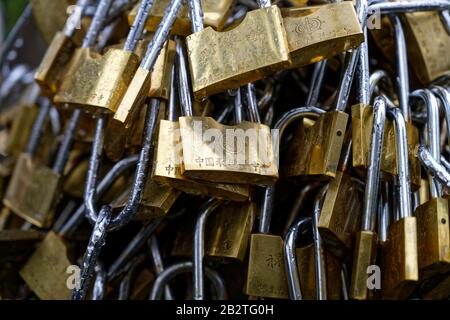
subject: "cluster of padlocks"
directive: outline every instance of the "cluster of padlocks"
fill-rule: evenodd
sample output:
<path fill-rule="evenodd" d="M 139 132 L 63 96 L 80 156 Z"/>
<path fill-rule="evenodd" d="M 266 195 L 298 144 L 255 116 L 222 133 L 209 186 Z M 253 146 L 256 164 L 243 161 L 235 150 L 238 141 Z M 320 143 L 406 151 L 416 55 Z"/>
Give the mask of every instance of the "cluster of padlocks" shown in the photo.
<path fill-rule="evenodd" d="M 33 19 L 38 28 L 28 29 L 25 39 L 13 34 L 10 40 L 18 48 L 43 35 L 48 44 L 44 55 L 28 65 L 34 77 L 26 80 L 10 49 L 3 51 L 0 120 L 1 157 L 0 168 L 2 207 L 0 225 L 0 299 L 290 299 L 294 300 L 437 299 L 450 299 L 450 230 L 449 225 L 450 165 L 450 0 L 373 1 L 167 0 L 80 0 L 76 1 L 32 0 L 28 13 L 17 24 Z"/>

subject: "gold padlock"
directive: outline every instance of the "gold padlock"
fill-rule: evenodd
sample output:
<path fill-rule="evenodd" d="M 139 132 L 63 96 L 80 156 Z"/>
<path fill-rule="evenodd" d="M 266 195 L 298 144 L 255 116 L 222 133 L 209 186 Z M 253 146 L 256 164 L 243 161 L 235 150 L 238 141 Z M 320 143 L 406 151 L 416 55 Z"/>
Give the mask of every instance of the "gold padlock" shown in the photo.
<path fill-rule="evenodd" d="M 379 183 L 381 160 L 379 156 L 381 154 L 383 145 L 386 107 L 384 98 L 376 98 L 374 105 L 374 119 L 373 128 L 371 134 L 371 147 L 369 157 L 370 164 L 366 179 L 363 213 L 362 217 L 361 230 L 356 235 L 355 240 L 353 262 L 351 283 L 349 295 L 351 299 L 362 300 L 366 300 L 372 296 L 372 292 L 368 290 L 367 281 L 367 273 L 368 267 L 375 264 L 376 256 L 377 235 L 375 231 L 376 205 L 378 201 Z"/>
<path fill-rule="evenodd" d="M 318 62 L 331 57 L 342 52 L 357 48 L 364 40 L 364 36 L 356 12 L 352 3 L 347 1 L 327 4 L 319 6 L 311 6 L 300 8 L 291 8 L 282 10 L 283 19 L 287 35 L 288 42 L 290 50 L 291 66 L 298 67 Z"/>
<path fill-rule="evenodd" d="M 244 290 L 245 294 L 251 296 L 284 299 L 289 299 L 289 294 L 284 257 L 283 252 L 283 240 L 281 236 L 269 234 L 269 223 L 272 212 L 270 203 L 274 201 L 274 186 L 269 186 L 265 188 L 264 201 L 261 211 L 258 233 L 251 234 L 247 278 Z"/>
<path fill-rule="evenodd" d="M 45 54 L 35 74 L 35 80 L 41 88 L 43 94 L 49 97 L 53 97 L 59 89 L 61 84 L 61 79 L 66 70 L 68 64 L 74 51 L 77 46 L 76 32 L 76 28 L 81 25 L 81 20 L 85 12 L 88 2 L 83 2 L 76 6 L 74 11 L 70 17 L 68 17 L 63 31 L 59 31 L 60 27 L 54 28 L 54 22 L 66 17 L 59 13 L 53 18 L 49 18 L 48 7 L 51 8 L 50 12 L 54 14 L 59 11 L 65 12 L 68 8 L 69 1 L 57 2 L 51 1 L 33 0 L 32 5 L 35 15 L 38 19 L 42 31 L 49 45 Z M 64 25 L 59 22 L 58 25 Z"/>
<path fill-rule="evenodd" d="M 205 252 L 208 257 L 217 258 L 221 260 L 237 260 L 243 262 L 246 256 L 248 244 L 255 217 L 255 204 L 250 202 L 240 203 L 231 202 L 223 205 L 210 215 L 207 222 L 208 229 L 206 233 L 206 245 Z"/>
<path fill-rule="evenodd" d="M 400 203 L 398 208 L 399 212 L 399 219 L 390 224 L 387 236 L 387 240 L 382 246 L 381 270 L 384 270 L 381 275 L 381 279 L 382 295 L 383 299 L 403 299 L 408 297 L 414 289 L 419 279 L 417 231 L 417 218 L 411 216 L 411 204 L 410 185 L 408 179 L 408 155 L 407 140 L 405 120 L 401 111 L 397 108 L 388 108 L 388 116 L 395 121 L 395 126 L 397 134 L 397 147 L 398 171 L 399 197 Z"/>
<path fill-rule="evenodd" d="M 110 49 L 103 57 L 89 48 L 80 48 L 75 52 L 63 78 L 59 92 L 54 96 L 54 102 L 58 104 L 70 106 L 72 108 L 82 108 L 88 112 L 94 114 L 109 113 L 114 113 L 117 109 L 124 94 L 133 77 L 134 73 L 138 66 L 138 57 L 135 53 L 118 49 Z"/>
<path fill-rule="evenodd" d="M 228 17 L 232 10 L 234 2 L 233 0 L 201 0 L 204 16 L 204 20 L 205 24 L 212 27 L 216 30 L 221 31 L 223 28 Z M 145 27 L 148 31 L 155 32 L 162 19 L 164 13 L 164 9 L 168 6 L 169 0 L 155 0 Z M 179 12 L 170 33 L 174 35 L 187 36 L 191 34 L 191 24 L 189 19 L 187 6 L 183 6 Z M 132 25 L 136 16 L 138 6 L 137 4 L 129 14 L 128 17 L 129 24 Z"/>
<path fill-rule="evenodd" d="M 238 88 L 245 84 L 259 80 L 281 69 L 288 67 L 289 63 L 289 49 L 280 9 L 276 6 L 269 6 L 248 12 L 242 22 L 233 29 L 226 32 L 217 32 L 210 27 L 204 28 L 200 26 L 193 29 L 194 33 L 186 38 L 187 49 L 194 95 L 198 99 L 233 88 Z M 193 20 L 201 22 L 201 17 L 192 17 Z"/>
<path fill-rule="evenodd" d="M 353 246 L 354 237 L 361 224 L 362 204 L 362 194 L 360 188 L 348 173 L 351 157 L 351 149 L 352 143 L 350 139 L 346 144 L 342 153 L 340 163 L 340 167 L 334 179 L 330 181 L 321 211 L 318 224 L 319 231 L 328 252 L 342 261 L 346 259 L 352 250 Z"/>

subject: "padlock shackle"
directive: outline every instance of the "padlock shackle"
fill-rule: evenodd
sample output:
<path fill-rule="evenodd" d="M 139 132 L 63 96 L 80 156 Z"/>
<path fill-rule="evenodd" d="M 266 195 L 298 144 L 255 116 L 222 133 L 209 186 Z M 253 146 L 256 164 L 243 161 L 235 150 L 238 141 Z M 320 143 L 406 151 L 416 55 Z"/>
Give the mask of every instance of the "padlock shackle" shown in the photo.
<path fill-rule="evenodd" d="M 164 289 L 169 282 L 176 277 L 184 273 L 188 273 L 192 272 L 193 266 L 192 261 L 187 261 L 185 262 L 180 262 L 172 265 L 168 267 L 161 273 L 157 276 L 154 282 L 150 295 L 149 300 L 160 300 L 164 291 Z M 223 279 L 218 272 L 206 266 L 205 271 L 206 277 L 212 282 L 212 286 L 216 291 L 216 295 L 218 300 L 224 300 L 227 298 L 227 294 L 225 284 Z"/>
<path fill-rule="evenodd" d="M 370 85 L 369 52 L 368 47 L 367 24 L 365 21 L 367 19 L 368 1 L 366 0 L 357 0 L 355 7 L 362 29 L 364 37 L 364 40 L 361 44 L 359 48 L 359 59 L 357 77 L 358 75 L 358 82 L 357 91 L 359 102 L 365 105 L 370 105 L 370 96 L 369 91 Z"/>
<path fill-rule="evenodd" d="M 81 21 L 74 21 L 71 19 L 79 19 L 81 20 L 84 16 L 86 12 L 87 7 L 91 4 L 91 0 L 77 0 L 76 4 L 75 6 L 78 11 L 78 15 L 75 17 L 71 16 L 75 13 L 73 13 L 68 17 L 64 26 L 63 32 L 68 38 L 72 38 L 78 26 L 78 23 L 81 23 Z"/>
<path fill-rule="evenodd" d="M 291 209 L 287 218 L 285 226 L 283 230 L 283 234 L 286 235 L 289 229 L 293 224 L 297 218 L 299 211 L 303 206 L 306 199 L 307 194 L 316 187 L 311 184 L 308 184 L 302 188 L 297 196 L 296 196 Z"/>
<path fill-rule="evenodd" d="M 442 11 L 450 9 L 450 0 L 428 0 L 426 1 L 413 1 L 405 2 L 407 1 L 397 2 L 382 2 L 378 3 L 370 4 L 368 8 L 368 13 L 374 13 L 374 12 L 382 14 L 392 14 L 411 13 L 421 11 Z"/>
<path fill-rule="evenodd" d="M 160 224 L 163 218 L 157 218 L 149 224 L 141 229 L 129 243 L 114 262 L 109 267 L 107 275 L 109 280 L 115 279 L 122 271 L 126 264 L 146 243 L 149 237 L 153 234 Z"/>
<path fill-rule="evenodd" d="M 193 114 L 192 96 L 186 56 L 186 55 L 182 38 L 178 36 L 175 37 L 176 47 L 175 64 L 178 83 L 177 87 L 179 100 L 181 106 L 182 116 L 191 117 Z"/>
<path fill-rule="evenodd" d="M 450 36 L 450 10 L 445 10 L 440 12 L 440 17 L 443 24 L 446 30 L 448 35 Z"/>
<path fill-rule="evenodd" d="M 375 91 L 380 81 L 384 79 L 388 82 L 389 85 L 392 85 L 392 81 L 390 77 L 386 71 L 381 69 L 375 71 L 371 74 L 369 79 L 370 87 L 369 92 L 370 90 L 370 96 L 369 100 L 371 101 L 374 95 L 375 95 Z"/>
<path fill-rule="evenodd" d="M 439 105 L 438 101 L 436 97 L 430 90 L 426 89 L 420 89 L 411 93 L 410 98 L 415 99 L 422 100 L 426 107 L 427 111 L 427 145 L 431 153 L 437 162 L 440 162 L 441 155 L 440 148 L 440 128 Z M 432 198 L 436 198 L 440 197 L 442 192 L 440 184 L 431 177 L 430 178 L 430 193 Z"/>
<path fill-rule="evenodd" d="M 256 123 L 260 124 L 261 122 L 260 113 L 259 111 L 257 99 L 254 90 L 254 84 L 250 83 L 246 85 L 246 96 L 248 107 L 250 117 L 250 121 Z"/>
<path fill-rule="evenodd" d="M 43 99 L 43 103 L 40 106 L 38 115 L 35 121 L 31 130 L 30 136 L 25 150 L 25 153 L 29 154 L 31 158 L 34 156 L 43 136 L 45 123 L 50 111 L 51 104 L 48 99 Z"/>
<path fill-rule="evenodd" d="M 178 96 L 177 79 L 176 81 L 177 74 L 176 69 L 174 64 L 171 71 L 172 75 L 170 86 L 170 94 L 168 104 L 168 118 L 166 118 L 170 121 L 177 121 L 178 117 L 177 106 L 178 108 Z"/>
<path fill-rule="evenodd" d="M 154 268 L 157 275 L 161 274 L 164 270 L 164 266 L 156 235 L 152 235 L 148 242 L 150 248 L 150 252 Z M 168 300 L 175 300 L 174 295 L 169 285 L 165 285 L 165 299 Z"/>
<path fill-rule="evenodd" d="M 63 136 L 63 139 L 59 148 L 57 154 L 55 161 L 53 165 L 52 170 L 60 175 L 64 175 L 64 170 L 69 158 L 70 151 L 73 144 L 74 137 L 80 120 L 81 114 L 81 110 L 76 108 L 73 112 Z"/>
<path fill-rule="evenodd" d="M 139 8 L 135 18 L 128 34 L 124 45 L 123 50 L 131 52 L 134 51 L 139 40 L 142 36 L 145 25 L 149 14 L 154 2 L 153 0 L 142 0 Z"/>
<path fill-rule="evenodd" d="M 203 264 L 205 241 L 205 236 L 206 222 L 209 215 L 220 206 L 223 202 L 217 199 L 211 198 L 203 205 L 201 210 L 196 220 L 194 229 L 193 244 L 193 274 L 192 272 L 193 280 L 193 300 L 204 300 L 205 297 L 204 292 L 204 262 Z"/>
<path fill-rule="evenodd" d="M 241 91 L 240 87 L 236 89 L 232 89 L 228 90 L 229 94 L 233 99 L 234 101 L 233 106 L 234 104 L 234 121 L 236 125 L 241 124 L 245 117 L 243 108 Z"/>
<path fill-rule="evenodd" d="M 438 162 L 434 158 L 427 148 L 427 147 L 423 145 L 419 145 L 417 148 L 416 154 L 422 165 L 431 176 L 432 176 L 444 186 L 450 189 L 450 174 L 445 166 Z"/>
<path fill-rule="evenodd" d="M 94 284 L 92 290 L 92 300 L 103 300 L 103 298 L 105 294 L 106 281 L 107 281 L 104 263 L 100 260 L 98 260 L 94 268 L 95 274 Z"/>
<path fill-rule="evenodd" d="M 88 30 L 83 40 L 82 44 L 82 48 L 89 48 L 93 47 L 101 29 L 102 29 L 105 20 L 106 20 L 109 9 L 110 10 L 113 0 L 101 0 L 97 7 L 95 13 Z"/>
<path fill-rule="evenodd" d="M 97 201 L 107 191 L 114 182 L 119 177 L 127 170 L 131 168 L 136 165 L 138 161 L 138 155 L 134 155 L 127 158 L 125 158 L 116 163 L 110 171 L 109 171 L 98 185 L 96 191 L 96 195 L 98 197 L 93 200 Z M 84 202 L 72 215 L 68 221 L 64 223 L 60 230 L 53 230 L 62 236 L 70 236 L 75 230 L 82 223 L 85 216 L 85 207 Z"/>
<path fill-rule="evenodd" d="M 125 270 L 125 274 L 119 284 L 118 300 L 129 300 L 130 296 L 130 290 L 132 279 L 139 266 L 144 262 L 146 257 L 144 254 L 140 254 L 132 259 L 126 266 L 124 272 Z"/>
<path fill-rule="evenodd" d="M 151 162 L 150 155 L 152 147 L 152 140 L 153 134 L 156 128 L 158 115 L 161 101 L 157 99 L 152 99 L 147 110 L 143 141 L 133 182 L 131 193 L 125 206 L 119 214 L 113 218 L 108 226 L 108 231 L 118 230 L 127 224 L 132 219 L 140 204 L 145 183 L 148 177 L 150 162 Z M 91 224 L 95 224 L 97 220 L 97 215 L 95 207 L 95 193 L 101 158 L 103 150 L 103 143 L 105 131 L 105 121 L 104 117 L 100 117 L 97 121 L 95 134 L 91 153 L 84 197 L 84 201 L 86 208 L 86 216 Z"/>
<path fill-rule="evenodd" d="M 140 67 L 151 72 L 161 51 L 164 44 L 168 39 L 170 34 L 170 30 L 174 23 L 178 12 L 181 7 L 183 0 L 171 0 L 169 4 L 165 10 L 163 18 L 158 27 L 152 39 L 147 48 L 146 53 L 144 57 L 141 62 Z"/>
<path fill-rule="evenodd" d="M 306 218 L 301 218 L 294 222 L 288 230 L 285 237 L 284 242 L 284 255 L 285 265 L 288 283 L 289 294 L 291 300 L 303 300 L 301 289 L 301 285 L 299 277 L 299 271 L 297 266 L 296 247 L 296 242 L 299 232 L 311 224 L 312 226 L 312 219 L 308 217 Z"/>
<path fill-rule="evenodd" d="M 412 216 L 411 199 L 411 190 L 409 174 L 409 167 L 408 148 L 407 137 L 406 122 L 402 112 L 397 108 L 387 108 L 387 115 L 388 119 L 394 121 L 394 126 L 396 131 L 397 143 L 396 145 L 397 153 L 398 188 L 399 192 L 399 208 L 400 220 Z"/>
<path fill-rule="evenodd" d="M 440 105 L 443 109 L 446 122 L 447 128 L 450 128 L 450 91 L 440 86 L 433 86 L 432 88 L 431 86 L 432 93 L 439 99 L 440 103 Z M 450 147 L 450 130 L 447 130 L 447 142 Z"/>
<path fill-rule="evenodd" d="M 322 60 L 322 61 L 315 63 L 310 85 L 307 98 L 305 104 L 307 106 L 314 106 L 318 104 L 319 95 L 321 90 L 326 69 L 328 62 L 327 60 Z"/>
<path fill-rule="evenodd" d="M 315 280 L 316 292 L 316 300 L 327 300 L 327 287 L 326 268 L 324 262 L 323 255 L 323 251 L 322 240 L 318 228 L 319 223 L 319 219 L 325 197 L 328 190 L 328 183 L 319 190 L 314 200 L 313 209 L 313 218 L 312 222 L 313 232 L 314 252 L 315 262 L 315 272 L 316 276 Z"/>
<path fill-rule="evenodd" d="M 359 52 L 361 48 L 360 47 L 350 52 L 347 52 L 345 59 L 345 67 L 344 71 L 341 76 L 339 88 L 335 104 L 335 110 L 344 112 L 347 107 L 347 105 L 352 85 L 354 76 L 358 62 L 359 58 Z"/>
<path fill-rule="evenodd" d="M 410 109 L 409 104 L 409 92 L 410 94 L 409 80 L 408 59 L 407 52 L 406 41 L 404 32 L 400 18 L 398 16 L 390 15 L 390 19 L 393 26 L 394 26 L 395 40 L 397 52 L 396 53 L 399 93 L 398 91 L 399 103 L 400 107 L 403 113 L 404 117 L 407 122 L 411 121 Z"/>
<path fill-rule="evenodd" d="M 189 14 L 191 22 L 191 28 L 193 33 L 199 32 L 203 30 L 204 28 L 204 24 L 203 20 L 204 16 L 202 7 L 201 2 L 201 0 L 187 0 L 187 2 L 189 10 Z"/>
<path fill-rule="evenodd" d="M 361 229 L 365 231 L 371 231 L 374 229 L 376 216 L 376 208 L 378 199 L 380 175 L 380 171 L 384 136 L 384 131 L 386 116 L 386 97 L 376 97 L 374 104 L 374 120 L 371 135 L 371 146 L 370 150 L 364 197 L 365 201 L 363 206 L 362 221 Z"/>
<path fill-rule="evenodd" d="M 257 0 L 258 7 L 261 8 L 267 8 L 271 6 L 272 5 L 271 0 Z"/>
<path fill-rule="evenodd" d="M 108 226 L 111 220 L 112 209 L 108 206 L 103 206 L 100 212 L 89 241 L 81 266 L 80 279 L 79 288 L 75 288 L 72 293 L 72 300 L 85 300 L 87 292 L 94 269 L 95 266 L 98 260 L 99 253 L 105 242 Z"/>
<path fill-rule="evenodd" d="M 274 129 L 279 130 L 279 139 L 278 144 L 281 140 L 284 132 L 288 125 L 297 120 L 304 117 L 312 117 L 316 118 L 320 117 L 320 115 L 325 113 L 325 111 L 321 109 L 314 107 L 302 107 L 293 109 L 283 114 L 279 119 L 274 126 Z M 264 192 L 262 205 L 260 213 L 259 222 L 258 233 L 269 233 L 270 227 L 271 218 L 273 210 L 275 191 L 275 185 L 270 185 L 265 188 Z"/>

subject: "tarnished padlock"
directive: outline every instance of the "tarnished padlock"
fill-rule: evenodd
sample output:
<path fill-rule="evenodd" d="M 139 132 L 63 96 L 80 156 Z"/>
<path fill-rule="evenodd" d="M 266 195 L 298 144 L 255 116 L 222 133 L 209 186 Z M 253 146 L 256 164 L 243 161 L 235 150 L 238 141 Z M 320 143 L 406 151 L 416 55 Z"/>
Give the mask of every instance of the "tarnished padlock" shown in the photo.
<path fill-rule="evenodd" d="M 407 139 L 405 121 L 400 110 L 396 108 L 388 108 L 388 117 L 394 120 L 397 134 L 397 146 L 399 198 L 400 202 L 398 208 L 400 218 L 390 224 L 387 236 L 387 241 L 382 245 L 381 270 L 384 270 L 381 275 L 381 281 L 382 295 L 383 299 L 400 299 L 408 297 L 414 289 L 419 279 L 417 231 L 417 218 L 411 216 L 411 197 L 410 186 L 408 178 L 408 154 Z"/>
<path fill-rule="evenodd" d="M 55 161 L 51 168 L 36 162 L 33 158 L 33 156 L 39 144 L 40 134 L 48 108 L 42 108 L 42 112 L 44 116 L 38 117 L 33 128 L 33 133 L 30 137 L 26 152 L 21 154 L 19 157 L 3 201 L 5 206 L 9 207 L 12 211 L 20 216 L 27 221 L 41 228 L 49 227 L 52 223 L 53 217 L 56 204 L 59 199 L 62 175 L 67 161 L 75 129 L 78 123 L 79 117 L 73 117 L 69 123 Z"/>
<path fill-rule="evenodd" d="M 316 6 L 311 6 L 300 8 L 291 8 L 282 10 L 283 20 L 286 31 L 289 47 L 292 67 L 298 67 L 317 62 L 331 57 L 342 52 L 357 48 L 364 40 L 364 36 L 356 12 L 352 3 L 348 2 L 339 2 Z"/>
<path fill-rule="evenodd" d="M 201 0 L 204 16 L 204 21 L 205 25 L 213 27 L 215 30 L 220 31 L 222 30 L 228 17 L 231 12 L 234 2 L 233 0 Z M 184 5 L 178 14 L 172 29 L 170 33 L 174 35 L 187 36 L 191 34 L 191 23 L 189 19 L 188 7 Z M 169 0 L 156 0 L 153 6 L 146 24 L 146 29 L 149 31 L 154 32 L 159 24 L 164 14 L 164 10 L 167 6 Z M 136 16 L 137 8 L 136 5 L 135 8 L 129 13 L 128 18 L 129 23 L 131 26 Z"/>
<path fill-rule="evenodd" d="M 205 254 L 209 257 L 217 258 L 221 260 L 237 260 L 243 262 L 245 258 L 247 251 L 250 235 L 254 224 L 256 205 L 251 202 L 240 203 L 233 202 L 224 204 L 220 207 L 209 216 L 207 223 L 208 229 L 206 233 L 206 240 Z"/>
<path fill-rule="evenodd" d="M 371 293 L 368 289 L 367 284 L 367 268 L 375 263 L 376 259 L 376 255 L 377 235 L 375 231 L 376 209 L 376 205 L 378 201 L 379 184 L 382 148 L 384 137 L 384 128 L 386 113 L 386 107 L 384 98 L 376 98 L 374 105 L 374 121 L 371 136 L 371 147 L 369 157 L 369 169 L 367 174 L 364 201 L 362 220 L 362 228 L 356 235 L 353 260 L 352 276 L 349 296 L 353 299 L 360 300 L 364 300 L 370 298 Z"/>
<path fill-rule="evenodd" d="M 289 50 L 286 33 L 284 28 L 280 10 L 277 6 L 270 6 L 270 1 L 264 1 L 259 9 L 248 12 L 242 22 L 231 30 L 222 33 L 216 31 L 210 27 L 204 28 L 201 14 L 201 7 L 200 0 L 189 0 L 196 4 L 190 6 L 199 10 L 191 10 L 190 15 L 193 22 L 192 29 L 194 33 L 186 38 L 187 49 L 194 95 L 198 99 L 230 89 L 236 89 L 245 84 L 259 80 L 289 65 Z"/>
<path fill-rule="evenodd" d="M 352 143 L 351 138 L 347 138 L 347 142 L 341 155 L 340 166 L 335 178 L 329 182 L 329 185 L 321 211 L 318 223 L 318 228 L 327 251 L 342 261 L 348 257 L 353 247 L 354 237 L 361 224 L 362 204 L 362 194 L 358 185 L 348 173 L 350 169 Z"/>
<path fill-rule="evenodd" d="M 87 0 L 81 0 L 77 2 L 76 11 L 67 20 L 65 24 L 64 31 L 59 31 L 52 35 L 53 32 L 46 32 L 46 38 L 51 41 L 47 50 L 36 72 L 35 77 L 36 82 L 40 85 L 43 94 L 53 97 L 60 88 L 62 78 L 67 68 L 69 62 L 76 47 L 75 41 L 73 39 L 77 27 L 81 24 L 81 20 L 89 3 Z M 42 16 L 41 20 L 46 25 L 45 21 L 49 21 L 53 22 L 53 19 L 49 19 L 48 14 L 45 8 L 52 2 L 51 6 L 55 6 L 53 1 L 45 1 L 35 0 L 33 5 L 34 9 L 40 12 L 39 16 Z M 56 5 L 58 8 L 66 2 L 65 9 L 67 6 L 67 0 Z M 62 16 L 58 15 L 58 19 Z"/>

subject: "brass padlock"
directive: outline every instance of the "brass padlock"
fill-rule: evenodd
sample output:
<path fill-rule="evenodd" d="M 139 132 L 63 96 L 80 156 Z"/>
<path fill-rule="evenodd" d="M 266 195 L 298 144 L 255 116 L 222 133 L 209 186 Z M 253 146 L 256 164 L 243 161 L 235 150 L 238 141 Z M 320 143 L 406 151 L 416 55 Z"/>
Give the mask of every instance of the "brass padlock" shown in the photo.
<path fill-rule="evenodd" d="M 204 16 L 204 23 L 207 25 L 212 27 L 216 30 L 221 31 L 223 28 L 228 17 L 232 10 L 234 2 L 233 0 L 201 0 Z M 183 6 L 179 12 L 170 33 L 174 35 L 187 36 L 191 34 L 191 23 L 189 19 L 189 15 L 187 6 Z M 169 2 L 168 0 L 156 0 L 152 8 L 148 19 L 145 26 L 148 31 L 155 32 L 164 14 L 164 10 L 167 6 Z M 129 24 L 132 25 L 136 16 L 137 8 L 137 4 L 129 14 L 128 17 Z"/>
<path fill-rule="evenodd" d="M 411 184 L 414 191 L 420 189 L 420 177 L 421 179 L 420 165 L 414 154 L 414 149 L 419 140 L 419 134 L 418 130 L 412 123 L 409 115 L 410 113 L 408 100 L 409 90 L 409 85 L 407 69 L 408 67 L 408 58 L 404 47 L 406 46 L 403 34 L 403 29 L 400 22 L 397 17 L 392 17 L 395 31 L 395 41 L 398 48 L 399 54 L 397 54 L 397 64 L 399 67 L 399 105 L 404 113 L 407 127 L 407 131 Z M 352 107 L 352 126 L 354 143 L 353 152 L 353 166 L 361 171 L 367 168 L 367 155 L 370 147 L 369 143 L 368 134 L 373 122 L 373 109 L 369 106 L 370 94 L 367 93 L 362 95 L 364 101 Z M 387 178 L 398 175 L 397 168 L 396 151 L 396 136 L 393 123 L 388 121 L 385 127 L 385 136 L 382 156 L 381 171 L 387 174 Z M 376 83 L 370 83 L 372 88 L 376 86 Z M 381 77 L 375 78 L 378 82 Z M 362 89 L 363 84 L 359 84 Z"/>
<path fill-rule="evenodd" d="M 351 284 L 349 295 L 351 299 L 361 300 L 365 300 L 371 297 L 371 291 L 368 290 L 367 281 L 368 276 L 367 271 L 369 266 L 374 265 L 376 258 L 377 235 L 375 231 L 376 207 L 378 200 L 381 160 L 380 155 L 382 151 L 386 110 L 385 98 L 376 98 L 374 105 L 374 121 L 371 136 L 371 147 L 369 157 L 370 164 L 366 179 L 366 183 L 364 201 L 361 230 L 356 234 L 354 250 Z"/>
<path fill-rule="evenodd" d="M 256 207 L 254 203 L 250 202 L 241 203 L 231 202 L 225 204 L 220 207 L 209 216 L 207 223 L 208 229 L 206 233 L 206 240 L 205 254 L 209 257 L 217 258 L 220 260 L 237 260 L 243 262 L 246 255 L 249 240 L 255 218 L 255 213 Z"/>
<path fill-rule="evenodd" d="M 76 8 L 74 13 L 66 20 L 64 31 L 51 31 L 52 27 L 48 25 L 49 20 L 52 24 L 55 19 L 50 19 L 46 8 L 50 5 L 51 7 L 55 7 L 55 1 L 48 1 L 34 0 L 33 7 L 35 11 L 39 12 L 40 19 L 45 27 L 48 31 L 44 33 L 47 40 L 50 44 L 35 74 L 35 80 L 41 88 L 43 94 L 48 96 L 53 97 L 59 89 L 61 84 L 61 79 L 66 70 L 66 68 L 77 45 L 74 40 L 75 31 L 83 16 L 88 5 L 88 1 L 82 1 Z M 64 0 L 61 4 L 59 1 L 56 7 L 60 10 L 62 5 L 66 10 L 68 2 Z M 59 14 L 56 20 L 59 20 L 62 16 Z"/>
<path fill-rule="evenodd" d="M 401 111 L 397 108 L 388 108 L 388 116 L 395 121 L 395 126 L 397 134 L 397 148 L 399 197 L 399 219 L 390 224 L 387 236 L 387 240 L 382 246 L 381 270 L 384 270 L 381 275 L 381 281 L 382 295 L 383 299 L 400 299 L 407 298 L 413 291 L 419 279 L 417 231 L 417 218 L 411 216 L 411 198 L 410 185 L 408 179 L 408 158 L 407 139 L 405 121 Z"/>
<path fill-rule="evenodd" d="M 353 248 L 354 237 L 361 224 L 362 204 L 362 194 L 358 185 L 348 173 L 350 168 L 352 141 L 348 140 L 344 149 L 341 158 L 338 171 L 335 178 L 329 182 L 329 185 L 321 211 L 318 224 L 319 231 L 328 252 L 342 261 L 348 257 Z"/>
<path fill-rule="evenodd" d="M 283 20 L 286 31 L 290 51 L 291 67 L 298 67 L 318 62 L 349 50 L 355 49 L 364 41 L 364 37 L 355 8 L 351 2 L 343 1 L 345 2 L 333 3 L 317 6 L 311 6 L 300 8 L 291 8 L 282 10 Z"/>
<path fill-rule="evenodd" d="M 172 87 L 168 110 L 168 120 L 160 120 L 159 127 L 158 143 L 154 155 L 154 164 L 152 173 L 152 177 L 155 181 L 172 186 L 187 193 L 204 195 L 236 201 L 246 201 L 249 197 L 249 189 L 248 185 L 228 184 L 205 182 L 198 182 L 191 179 L 182 174 L 182 168 L 184 160 L 183 148 L 181 140 L 180 124 L 176 120 L 176 108 L 175 83 L 176 79 L 172 78 Z M 191 104 L 190 94 L 185 92 L 185 96 L 181 96 L 182 92 L 178 89 L 183 104 Z M 177 38 L 177 60 L 184 61 L 182 55 L 180 55 L 180 42 Z M 177 74 L 182 74 L 179 70 L 185 70 L 182 63 L 177 63 Z M 184 82 L 180 81 L 180 89 L 184 89 L 188 88 Z"/>
<path fill-rule="evenodd" d="M 281 236 L 269 234 L 269 223 L 272 212 L 270 203 L 274 201 L 274 186 L 269 186 L 265 188 L 264 201 L 261 211 L 258 232 L 251 234 L 247 278 L 244 290 L 245 294 L 251 296 L 284 299 L 289 299 L 289 294 L 283 250 L 283 240 Z"/>
<path fill-rule="evenodd" d="M 414 61 L 411 65 L 416 75 L 423 84 L 428 84 L 438 78 L 447 74 L 450 69 L 450 59 L 447 58 L 446 54 L 450 49 L 450 38 L 441 20 L 438 12 L 417 12 L 413 13 L 407 13 L 402 17 L 404 22 L 405 34 L 408 45 L 408 54 L 411 55 L 411 60 Z M 430 37 L 431 33 L 434 36 Z"/>
<path fill-rule="evenodd" d="M 281 69 L 288 67 L 289 63 L 289 49 L 280 9 L 276 6 L 270 6 L 270 1 L 267 6 L 262 6 L 258 9 L 248 12 L 242 22 L 231 30 L 222 33 L 216 31 L 210 27 L 203 29 L 202 17 L 195 10 L 191 11 L 191 18 L 193 22 L 193 33 L 186 40 L 194 96 L 199 99 L 229 89 L 238 88 L 245 84 L 259 80 Z M 201 3 L 197 0 L 197 7 L 201 8 Z"/>
<path fill-rule="evenodd" d="M 417 220 L 417 229 L 418 237 L 417 241 L 418 249 L 418 254 L 419 274 L 421 282 L 433 277 L 450 271 L 450 237 L 448 199 L 442 198 L 442 189 L 437 187 L 439 183 L 436 179 L 430 176 L 429 178 L 431 199 L 417 208 L 415 212 L 415 216 Z M 438 105 L 436 100 L 432 99 L 428 103 L 428 124 L 427 145 L 434 157 L 439 156 L 435 160 L 440 164 L 440 140 L 439 113 Z M 426 97 L 430 98 L 429 92 L 417 91 L 412 95 L 422 94 Z"/>
<path fill-rule="evenodd" d="M 67 257 L 67 250 L 66 246 L 60 237 L 52 231 L 50 231 L 35 252 L 20 271 L 21 276 L 39 298 L 43 300 L 70 300 L 71 292 L 67 285 L 67 280 L 70 275 L 67 272 L 72 264 Z M 45 282 L 41 280 L 45 278 Z"/>
<path fill-rule="evenodd" d="M 4 205 L 27 221 L 41 228 L 51 226 L 55 207 L 59 199 L 59 195 L 61 186 L 61 180 L 71 146 L 73 135 L 79 120 L 79 114 L 75 114 L 71 119 L 64 134 L 64 138 L 52 168 L 46 166 L 36 162 L 33 157 L 39 143 L 39 132 L 44 122 L 45 118 L 38 118 L 33 129 L 37 136 L 33 135 L 30 138 L 26 153 L 22 153 L 19 157 L 3 201 Z"/>

